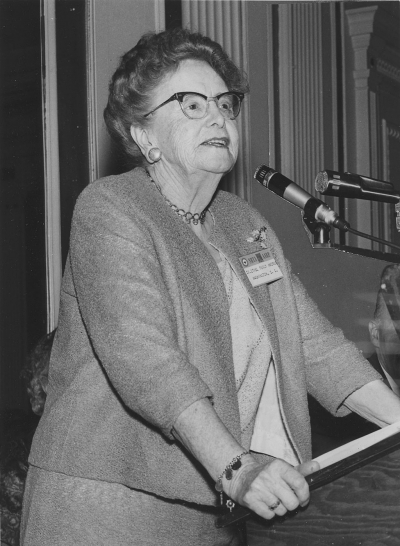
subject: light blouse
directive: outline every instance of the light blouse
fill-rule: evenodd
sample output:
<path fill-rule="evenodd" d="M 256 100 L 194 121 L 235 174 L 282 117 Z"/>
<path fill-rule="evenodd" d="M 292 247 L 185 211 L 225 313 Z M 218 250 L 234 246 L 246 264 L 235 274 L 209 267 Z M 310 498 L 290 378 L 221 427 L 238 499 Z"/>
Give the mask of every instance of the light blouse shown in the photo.
<path fill-rule="evenodd" d="M 278 394 L 274 362 L 268 332 L 254 308 L 244 287 L 226 258 L 221 253 L 221 259 L 218 263 L 228 297 L 233 353 L 234 368 L 240 415 L 242 437 L 250 438 L 250 450 L 283 459 L 296 466 L 299 461 L 291 445 L 285 426 Z"/>

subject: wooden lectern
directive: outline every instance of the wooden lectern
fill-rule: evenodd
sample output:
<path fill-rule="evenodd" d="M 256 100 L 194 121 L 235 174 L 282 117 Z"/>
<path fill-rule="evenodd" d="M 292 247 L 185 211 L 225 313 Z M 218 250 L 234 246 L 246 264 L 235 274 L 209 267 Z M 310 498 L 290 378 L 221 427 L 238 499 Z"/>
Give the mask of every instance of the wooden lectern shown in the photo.
<path fill-rule="evenodd" d="M 360 468 L 312 492 L 309 505 L 295 514 L 265 524 L 265 546 L 400 546 L 400 448 L 398 450 Z"/>
<path fill-rule="evenodd" d="M 257 518 L 263 528 L 262 535 L 266 546 L 400 546 L 400 422 L 398 422 L 315 458 L 320 464 L 322 469 L 306 478 L 312 491 L 310 503 L 307 507 L 269 521 Z M 249 511 L 240 507 L 231 513 L 232 519 L 226 518 L 222 525 L 231 524 L 233 519 L 237 521 L 250 515 Z"/>

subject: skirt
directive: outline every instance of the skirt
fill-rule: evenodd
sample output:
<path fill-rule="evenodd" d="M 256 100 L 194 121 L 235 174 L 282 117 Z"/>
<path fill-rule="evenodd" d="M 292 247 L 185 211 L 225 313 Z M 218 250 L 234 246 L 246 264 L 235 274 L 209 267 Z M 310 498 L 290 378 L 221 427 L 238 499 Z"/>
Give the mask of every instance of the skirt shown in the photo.
<path fill-rule="evenodd" d="M 165 499 L 143 491 L 131 489 L 123 485 L 70 476 L 30 466 L 26 482 L 23 505 L 20 542 L 21 546 L 196 546 L 241 546 L 245 544 L 242 530 L 235 526 L 219 529 L 215 528 L 216 509 Z"/>

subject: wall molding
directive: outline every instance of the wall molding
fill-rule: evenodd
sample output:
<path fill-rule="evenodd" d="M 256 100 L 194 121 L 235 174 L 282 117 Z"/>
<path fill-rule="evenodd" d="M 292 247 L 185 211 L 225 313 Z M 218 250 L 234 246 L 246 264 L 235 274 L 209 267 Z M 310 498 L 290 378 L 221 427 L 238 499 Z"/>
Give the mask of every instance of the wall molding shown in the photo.
<path fill-rule="evenodd" d="M 86 0 L 87 41 L 86 46 L 87 70 L 87 93 L 88 115 L 88 138 L 90 181 L 96 180 L 99 176 L 99 142 L 98 138 L 99 132 L 99 127 L 96 107 L 97 101 L 96 60 L 96 47 L 95 43 L 96 31 L 95 0 Z"/>
<path fill-rule="evenodd" d="M 46 263 L 47 313 L 47 332 L 52 331 L 58 324 L 59 305 L 62 273 L 61 242 L 60 178 L 59 161 L 58 116 L 56 41 L 56 31 L 55 0 L 41 0 L 42 34 L 41 38 L 42 50 L 42 98 L 43 132 L 45 205 Z"/>
<path fill-rule="evenodd" d="M 377 72 L 378 72 L 384 75 L 394 81 L 398 83 L 400 83 L 400 68 L 393 65 L 387 61 L 384 60 L 380 58 L 378 58 L 376 62 L 376 66 Z"/>
<path fill-rule="evenodd" d="M 355 156 L 351 171 L 390 181 L 389 138 L 400 131 L 382 118 L 380 98 L 380 93 L 385 83 L 383 77 L 400 84 L 400 53 L 391 46 L 394 37 L 398 36 L 398 29 L 388 13 L 379 9 L 378 4 L 366 7 L 346 10 L 350 41 L 354 60 L 353 68 L 355 117 L 354 123 L 355 145 Z M 352 206 L 354 213 L 349 222 L 358 230 L 372 234 L 390 241 L 393 228 L 393 211 L 390 206 L 385 204 L 357 202 Z M 382 246 L 357 238 L 359 246 L 375 248 Z"/>
<path fill-rule="evenodd" d="M 295 178 L 294 151 L 295 146 L 294 141 L 294 104 L 293 95 L 294 91 L 293 56 L 293 9 L 291 5 L 280 4 L 278 8 L 279 12 L 279 97 L 280 104 L 279 115 L 279 120 L 281 136 L 280 149 L 281 147 L 281 170 L 287 177 L 291 179 Z"/>
<path fill-rule="evenodd" d="M 280 100 L 281 158 L 281 169 L 284 174 L 298 183 L 306 190 L 315 195 L 314 181 L 317 172 L 321 170 L 328 155 L 324 144 L 326 131 L 330 131 L 334 149 L 329 151 L 329 163 L 338 161 L 338 146 L 335 140 L 335 123 L 328 119 L 324 106 L 326 99 L 324 92 L 324 78 L 329 78 L 331 89 L 332 109 L 329 114 L 333 120 L 337 112 L 336 73 L 332 70 L 324 75 L 324 56 L 323 47 L 328 39 L 330 62 L 336 67 L 336 37 L 333 31 L 328 38 L 322 35 L 323 17 L 330 17 L 331 26 L 334 22 L 332 10 L 323 14 L 324 6 L 318 2 L 305 3 L 307 4 L 283 3 L 279 5 L 279 78 Z"/>
<path fill-rule="evenodd" d="M 393 126 L 388 126 L 387 131 L 387 135 L 388 137 L 392 137 L 398 140 L 400 140 L 400 130 Z"/>
<path fill-rule="evenodd" d="M 385 33 L 392 31 L 388 21 L 383 19 L 379 14 L 377 4 L 369 7 L 351 9 L 346 11 L 349 28 L 349 34 L 351 38 L 355 61 L 354 66 L 354 76 L 355 80 L 364 80 L 370 76 L 374 69 L 395 82 L 400 83 L 400 53 L 385 42 Z M 371 60 L 369 53 L 374 57 Z M 359 82 L 357 85 L 362 86 Z"/>
<path fill-rule="evenodd" d="M 155 0 L 154 8 L 155 12 L 155 31 L 158 32 L 164 31 L 166 23 L 165 22 L 165 1 L 163 0 Z"/>
<path fill-rule="evenodd" d="M 370 69 L 368 51 L 371 41 L 375 17 L 378 9 L 376 5 L 366 7 L 346 10 L 350 41 L 354 60 L 352 73 L 354 82 L 353 86 L 354 94 L 355 124 L 354 128 L 355 134 L 354 171 L 363 174 L 372 176 L 373 159 L 378 153 L 377 135 L 370 129 L 377 123 L 373 118 L 376 113 L 375 93 L 370 94 L 369 82 L 370 78 Z M 354 228 L 362 232 L 371 233 L 374 225 L 377 225 L 378 212 L 372 203 L 355 200 L 351 205 L 349 222 Z M 350 243 L 366 248 L 372 248 L 372 242 L 350 235 Z"/>

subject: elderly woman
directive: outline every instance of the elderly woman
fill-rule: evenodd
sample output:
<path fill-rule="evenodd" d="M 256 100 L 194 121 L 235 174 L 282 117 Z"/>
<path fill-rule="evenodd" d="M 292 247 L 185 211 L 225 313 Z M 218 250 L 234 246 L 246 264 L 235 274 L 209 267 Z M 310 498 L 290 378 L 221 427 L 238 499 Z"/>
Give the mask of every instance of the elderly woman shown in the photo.
<path fill-rule="evenodd" d="M 90 185 L 78 199 L 74 215 L 69 256 L 62 287 L 60 319 L 51 357 L 47 404 L 31 450 L 29 475 L 25 494 L 23 543 L 27 546 L 82 545 L 155 546 L 237 545 L 243 540 L 236 527 L 215 528 L 219 503 L 240 503 L 267 520 L 309 503 L 309 489 L 303 476 L 319 467 L 311 459 L 307 390 L 334 414 L 346 414 L 353 408 L 383 426 L 400 419 L 400 403 L 354 347 L 320 313 L 291 272 L 277 240 L 266 220 L 246 202 L 217 188 L 222 176 L 234 167 L 238 151 L 237 117 L 248 84 L 218 44 L 202 35 L 177 30 L 144 36 L 123 58 L 111 82 L 105 117 L 109 130 L 139 167 L 122 175 L 105 178 Z M 244 271 L 245 257 L 261 251 L 268 260 L 272 282 L 253 284 Z M 373 408 L 375 394 L 384 401 Z"/>

